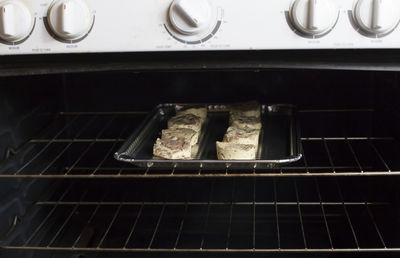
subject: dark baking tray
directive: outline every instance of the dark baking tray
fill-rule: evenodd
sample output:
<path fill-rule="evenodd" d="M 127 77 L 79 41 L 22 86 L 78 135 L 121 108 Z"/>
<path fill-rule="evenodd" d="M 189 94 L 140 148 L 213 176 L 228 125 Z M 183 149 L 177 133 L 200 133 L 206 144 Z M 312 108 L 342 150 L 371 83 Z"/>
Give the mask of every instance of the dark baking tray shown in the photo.
<path fill-rule="evenodd" d="M 159 167 L 163 168 L 178 167 L 191 168 L 195 169 L 202 168 L 259 168 L 272 167 L 297 161 L 302 158 L 302 151 L 299 125 L 296 114 L 297 114 L 296 106 L 284 104 L 266 105 L 261 105 L 262 111 L 261 119 L 263 126 L 260 136 L 260 142 L 256 160 L 218 160 L 216 152 L 216 141 L 222 141 L 224 135 L 229 125 L 229 112 L 228 105 L 207 105 L 208 111 L 208 116 L 199 139 L 199 150 L 196 156 L 193 160 L 174 160 L 154 159 L 152 150 L 156 139 L 161 135 L 161 130 L 167 128 L 167 121 L 179 110 L 189 105 L 193 107 L 193 104 L 160 104 L 154 109 L 140 126 L 136 130 L 124 143 L 114 155 L 117 160 L 131 163 L 137 166 L 144 167 Z"/>

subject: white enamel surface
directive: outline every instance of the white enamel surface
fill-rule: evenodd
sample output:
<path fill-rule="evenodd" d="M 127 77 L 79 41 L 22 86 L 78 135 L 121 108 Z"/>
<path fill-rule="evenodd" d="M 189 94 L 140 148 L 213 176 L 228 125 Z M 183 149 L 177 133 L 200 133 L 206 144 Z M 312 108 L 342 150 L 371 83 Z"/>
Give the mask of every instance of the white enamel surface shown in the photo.
<path fill-rule="evenodd" d="M 93 15 L 87 4 L 84 0 L 58 0 L 53 3 L 48 12 L 48 22 L 53 32 L 59 37 L 63 39 L 68 39 L 70 40 L 77 39 L 87 34 L 91 27 L 93 20 Z"/>
<path fill-rule="evenodd" d="M 356 5 L 354 9 L 354 17 L 361 29 L 367 32 L 374 34 L 384 34 L 391 31 L 396 27 L 399 22 L 400 18 L 400 0 L 359 0 Z"/>
<path fill-rule="evenodd" d="M 322 37 L 318 38 L 307 38 L 297 34 L 289 24 L 287 18 L 293 4 L 293 0 L 211 0 L 212 6 L 211 20 L 208 26 L 200 32 L 192 35 L 187 35 L 175 30 L 169 18 L 172 0 L 83 0 L 88 7 L 93 27 L 87 22 L 69 24 L 68 13 L 62 27 L 60 17 L 58 17 L 57 30 L 61 27 L 60 34 L 68 34 L 69 39 L 77 35 L 88 35 L 84 39 L 76 43 L 64 43 L 57 40 L 48 33 L 44 22 L 53 4 L 53 0 L 8 0 L 14 2 L 20 2 L 27 6 L 36 22 L 33 32 L 23 43 L 13 46 L 7 45 L 0 42 L 0 55 L 70 53 L 169 51 L 201 51 L 297 49 L 376 49 L 395 48 L 400 49 L 400 28 L 394 26 L 391 33 L 379 38 L 363 35 L 359 27 L 354 27 L 351 22 L 353 15 L 352 11 L 358 2 L 354 0 L 331 0 L 338 10 L 339 16 L 335 25 L 331 31 Z M 396 7 L 387 14 L 385 8 L 380 9 L 382 16 L 377 17 L 374 27 L 386 27 L 385 20 L 400 9 Z M 313 27 L 327 27 L 320 25 L 320 17 L 314 16 Z M 192 17 L 197 11 L 185 7 L 187 16 Z M 79 13 L 74 13 L 73 17 L 79 17 Z M 397 4 L 400 0 L 392 0 Z M 314 7 L 314 13 L 319 8 Z M 188 23 L 194 29 L 195 25 Z M 0 0 L 0 4 L 7 1 Z M 220 24 L 219 30 L 215 28 Z M 371 26 L 371 21 L 366 25 Z"/>
<path fill-rule="evenodd" d="M 27 37 L 32 30 L 33 22 L 33 18 L 28 8 L 24 3 L 17 0 L 10 0 L 8 1 L 0 1 L 0 38 L 8 42 L 13 42 L 21 40 Z"/>
<path fill-rule="evenodd" d="M 292 6 L 290 15 L 293 23 L 296 28 L 300 31 L 307 34 L 313 35 L 317 35 L 322 34 L 332 29 L 335 24 L 339 14 L 339 10 L 332 0 L 295 0 Z"/>

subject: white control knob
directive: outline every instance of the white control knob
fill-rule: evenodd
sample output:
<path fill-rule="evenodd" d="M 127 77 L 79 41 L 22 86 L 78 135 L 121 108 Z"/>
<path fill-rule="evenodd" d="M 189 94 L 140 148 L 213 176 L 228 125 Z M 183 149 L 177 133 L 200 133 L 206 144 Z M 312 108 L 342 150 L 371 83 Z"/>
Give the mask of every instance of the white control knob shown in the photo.
<path fill-rule="evenodd" d="M 339 12 L 336 6 L 332 2 L 331 0 L 295 0 L 291 7 L 290 14 L 293 24 L 297 29 L 303 33 L 310 35 L 320 35 L 326 33 L 334 27 L 336 22 L 338 18 Z"/>
<path fill-rule="evenodd" d="M 359 0 L 355 6 L 354 13 L 354 18 L 357 23 L 361 29 L 368 33 L 379 35 L 388 33 L 395 29 L 398 24 L 400 20 L 400 5 L 399 0 Z"/>
<path fill-rule="evenodd" d="M 211 23 L 212 17 L 212 7 L 209 0 L 174 0 L 170 7 L 169 11 L 169 15 L 170 21 L 174 28 L 181 33 L 188 35 L 192 35 L 200 33 L 209 28 Z"/>
<path fill-rule="evenodd" d="M 47 17 L 48 23 L 52 31 L 59 37 L 63 39 L 69 40 L 73 40 L 78 39 L 82 37 L 88 33 L 92 26 L 93 22 L 93 15 L 90 9 L 84 0 L 56 0 L 49 8 Z"/>
<path fill-rule="evenodd" d="M 0 38 L 6 41 L 11 42 L 16 42 L 22 40 L 28 36 L 32 30 L 34 22 L 33 16 L 27 6 L 23 3 L 19 1 L 12 0 L 0 2 Z"/>

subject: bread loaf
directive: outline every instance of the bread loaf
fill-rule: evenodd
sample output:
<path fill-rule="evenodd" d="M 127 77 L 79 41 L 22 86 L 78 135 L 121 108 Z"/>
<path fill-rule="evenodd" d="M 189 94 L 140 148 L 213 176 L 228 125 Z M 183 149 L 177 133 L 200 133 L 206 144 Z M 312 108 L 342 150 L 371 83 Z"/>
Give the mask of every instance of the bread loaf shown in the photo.
<path fill-rule="evenodd" d="M 168 129 L 172 129 L 181 128 L 191 129 L 197 132 L 201 130 L 202 123 L 202 119 L 199 117 L 195 115 L 191 114 L 181 114 L 183 115 L 178 115 L 171 118 L 168 122 Z"/>
<path fill-rule="evenodd" d="M 256 146 L 251 144 L 241 144 L 226 142 L 216 142 L 217 154 L 219 160 L 254 160 L 256 157 Z"/>
<path fill-rule="evenodd" d="M 166 159 L 191 159 L 191 147 L 190 143 L 183 138 L 174 137 L 176 138 L 166 139 L 162 139 L 158 138 L 153 148 L 153 154 L 158 157 Z"/>
<path fill-rule="evenodd" d="M 262 126 L 261 122 L 259 117 L 238 116 L 232 115 L 231 115 L 230 118 L 230 124 L 233 128 L 234 127 L 242 129 L 245 129 L 246 127 L 250 129 L 255 129 L 260 130 Z"/>
<path fill-rule="evenodd" d="M 249 101 L 251 102 L 247 102 L 237 103 L 230 106 L 230 115 L 237 116 L 259 117 L 261 116 L 261 107 L 259 103 L 255 101 Z"/>
<path fill-rule="evenodd" d="M 164 139 L 171 139 L 175 137 L 182 138 L 183 138 L 191 144 L 189 145 L 194 145 L 198 143 L 199 134 L 200 133 L 196 131 L 191 129 L 185 128 L 175 128 L 173 129 L 166 129 L 162 130 L 162 134 L 161 138 Z"/>
<path fill-rule="evenodd" d="M 206 107 L 189 107 L 191 108 L 184 109 L 177 112 L 177 116 L 183 115 L 190 114 L 197 116 L 201 118 L 203 122 L 206 120 L 207 116 L 207 111 Z"/>
<path fill-rule="evenodd" d="M 247 127 L 242 128 L 244 129 L 233 127 L 229 127 L 224 137 L 224 142 L 238 143 L 241 144 L 252 144 L 256 146 L 257 149 L 259 141 L 260 130 L 256 129 L 252 129 Z"/>

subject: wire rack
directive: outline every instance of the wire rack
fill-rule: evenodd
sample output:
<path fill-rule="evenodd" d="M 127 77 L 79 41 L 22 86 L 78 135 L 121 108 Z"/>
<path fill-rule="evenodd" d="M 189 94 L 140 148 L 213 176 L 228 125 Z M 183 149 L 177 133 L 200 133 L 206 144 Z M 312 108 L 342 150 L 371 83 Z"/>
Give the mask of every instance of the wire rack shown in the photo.
<path fill-rule="evenodd" d="M 114 161 L 113 154 L 144 118 L 147 112 L 86 113 L 82 112 L 70 113 L 59 113 L 44 132 L 28 141 L 16 154 L 3 162 L 0 166 L 0 178 L 19 177 L 46 178 L 85 178 L 89 177 L 108 178 L 164 178 L 195 177 L 199 178 L 210 177 L 278 177 L 301 176 L 321 176 L 400 175 L 400 163 L 397 158 L 400 154 L 398 141 L 389 135 L 376 136 L 371 129 L 374 125 L 373 116 L 374 110 L 304 110 L 299 113 L 302 127 L 304 158 L 300 161 L 287 166 L 259 170 L 255 169 L 251 170 L 205 170 L 200 168 L 196 170 L 183 170 L 176 166 L 170 169 L 140 168 Z"/>
<path fill-rule="evenodd" d="M 203 180 L 180 179 L 159 181 L 156 188 L 154 180 L 119 180 L 105 181 L 100 179 L 88 181 L 68 180 L 48 189 L 57 189 L 52 194 L 40 198 L 33 207 L 9 233 L 0 246 L 5 249 L 20 250 L 48 250 L 112 252 L 243 252 L 251 253 L 284 252 L 400 252 L 399 213 L 398 206 L 391 196 L 397 191 L 396 186 L 386 182 L 380 186 L 371 177 L 355 178 L 315 178 L 211 178 Z"/>

